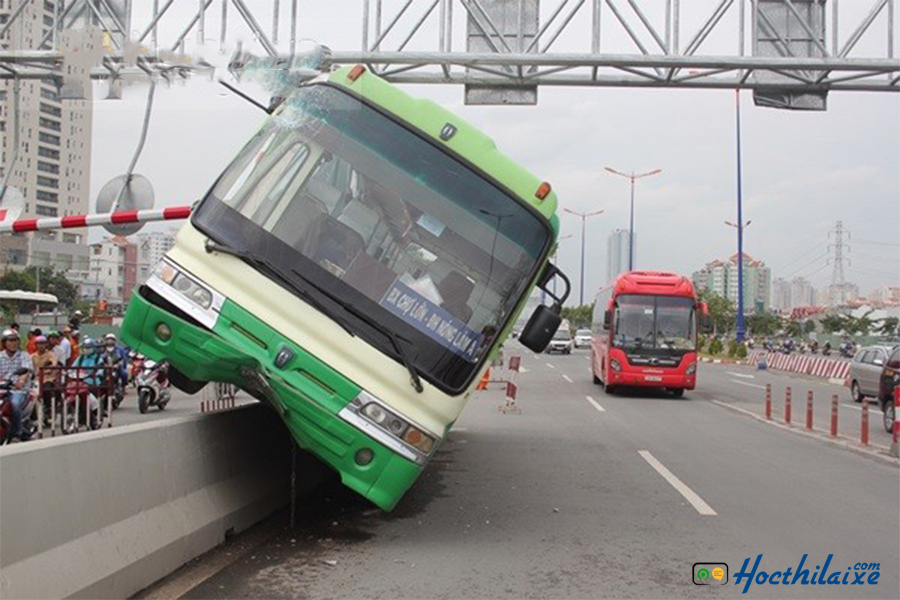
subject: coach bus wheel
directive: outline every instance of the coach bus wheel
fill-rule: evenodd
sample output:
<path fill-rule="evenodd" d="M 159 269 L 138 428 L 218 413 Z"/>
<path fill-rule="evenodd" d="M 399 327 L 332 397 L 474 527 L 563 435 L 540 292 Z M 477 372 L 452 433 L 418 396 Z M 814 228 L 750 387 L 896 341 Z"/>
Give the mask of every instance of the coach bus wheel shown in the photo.
<path fill-rule="evenodd" d="M 671 393 L 673 397 L 678 398 L 679 398 L 683 397 L 685 389 L 681 388 L 669 388 L 669 392 Z"/>
<path fill-rule="evenodd" d="M 616 386 L 606 385 L 605 388 L 605 393 L 608 395 L 615 395 L 617 390 Z"/>

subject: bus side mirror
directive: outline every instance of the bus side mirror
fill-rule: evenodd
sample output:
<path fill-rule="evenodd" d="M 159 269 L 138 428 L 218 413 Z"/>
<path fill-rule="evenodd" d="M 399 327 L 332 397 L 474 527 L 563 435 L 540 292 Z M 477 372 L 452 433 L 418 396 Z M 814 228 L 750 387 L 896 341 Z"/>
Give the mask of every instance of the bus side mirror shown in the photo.
<path fill-rule="evenodd" d="M 604 330 L 610 330 L 612 323 L 612 310 L 606 310 L 604 314 L 603 327 Z"/>
<path fill-rule="evenodd" d="M 560 326 L 562 320 L 559 314 L 560 309 L 558 305 L 551 307 L 540 305 L 535 310 L 519 336 L 519 341 L 525 346 L 534 352 L 539 353 L 543 352 Z"/>

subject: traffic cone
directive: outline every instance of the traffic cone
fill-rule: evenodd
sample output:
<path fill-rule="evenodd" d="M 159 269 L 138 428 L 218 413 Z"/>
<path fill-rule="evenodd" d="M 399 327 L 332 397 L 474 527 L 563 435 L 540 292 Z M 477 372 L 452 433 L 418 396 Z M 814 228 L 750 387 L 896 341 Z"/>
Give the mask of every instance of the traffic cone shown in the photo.
<path fill-rule="evenodd" d="M 487 386 L 490 379 L 490 367 L 485 372 L 481 380 L 477 386 L 475 390 L 488 390 Z"/>

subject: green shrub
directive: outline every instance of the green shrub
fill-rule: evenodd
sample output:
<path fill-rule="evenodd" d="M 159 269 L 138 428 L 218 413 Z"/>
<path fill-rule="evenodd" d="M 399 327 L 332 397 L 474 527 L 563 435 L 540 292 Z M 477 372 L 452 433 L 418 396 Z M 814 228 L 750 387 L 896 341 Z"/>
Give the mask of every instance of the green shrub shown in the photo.
<path fill-rule="evenodd" d="M 723 350 L 723 346 L 722 341 L 716 338 L 711 341 L 709 345 L 709 354 L 714 355 L 719 355 Z"/>
<path fill-rule="evenodd" d="M 735 353 L 735 357 L 739 359 L 744 359 L 748 356 L 748 352 L 747 348 L 745 344 L 740 344 L 737 348 Z"/>

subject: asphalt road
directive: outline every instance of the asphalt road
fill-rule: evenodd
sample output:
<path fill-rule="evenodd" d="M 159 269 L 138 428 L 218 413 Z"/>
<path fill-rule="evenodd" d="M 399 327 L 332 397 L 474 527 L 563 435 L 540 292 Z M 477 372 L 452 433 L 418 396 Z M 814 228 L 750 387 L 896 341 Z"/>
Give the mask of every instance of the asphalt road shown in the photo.
<path fill-rule="evenodd" d="M 712 401 L 759 408 L 759 389 L 735 383 L 777 381 L 780 376 L 722 365 L 701 365 L 699 389 L 678 400 L 661 393 L 633 393 L 611 397 L 592 383 L 584 350 L 569 356 L 535 356 L 523 351 L 524 372 L 519 377 L 519 414 L 501 414 L 502 391 L 478 392 L 427 470 L 393 513 L 383 513 L 333 482 L 300 502 L 297 527 L 290 529 L 284 512 L 193 562 L 143 595 L 150 597 L 233 598 L 585 598 L 742 596 L 745 581 L 736 586 L 734 577 L 748 557 L 750 569 L 761 553 L 760 572 L 796 570 L 804 554 L 811 574 L 833 553 L 828 572 L 850 575 L 859 562 L 880 563 L 876 585 L 751 585 L 745 598 L 900 598 L 900 470 L 896 464 L 754 419 Z M 710 588 L 691 582 L 695 562 L 724 562 L 729 567 L 728 583 Z"/>

